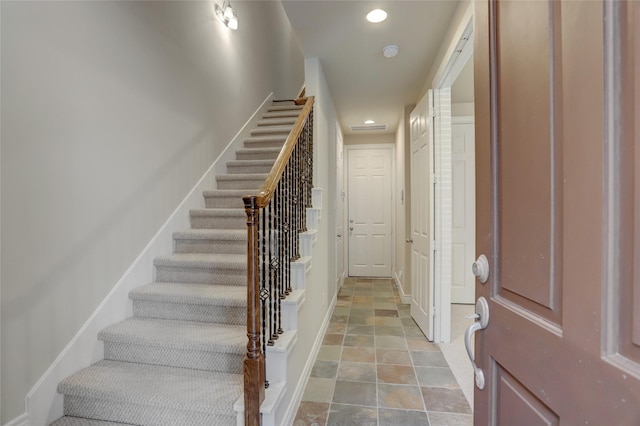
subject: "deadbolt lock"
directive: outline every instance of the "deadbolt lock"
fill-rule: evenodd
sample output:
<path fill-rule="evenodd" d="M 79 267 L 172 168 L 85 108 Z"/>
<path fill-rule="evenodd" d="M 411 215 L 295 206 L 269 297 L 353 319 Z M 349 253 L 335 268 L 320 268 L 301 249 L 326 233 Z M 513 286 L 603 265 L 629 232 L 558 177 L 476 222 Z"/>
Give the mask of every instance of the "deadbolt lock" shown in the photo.
<path fill-rule="evenodd" d="M 483 284 L 487 282 L 489 275 L 489 264 L 486 256 L 483 254 L 478 257 L 478 259 L 472 264 L 472 272 L 480 281 Z"/>

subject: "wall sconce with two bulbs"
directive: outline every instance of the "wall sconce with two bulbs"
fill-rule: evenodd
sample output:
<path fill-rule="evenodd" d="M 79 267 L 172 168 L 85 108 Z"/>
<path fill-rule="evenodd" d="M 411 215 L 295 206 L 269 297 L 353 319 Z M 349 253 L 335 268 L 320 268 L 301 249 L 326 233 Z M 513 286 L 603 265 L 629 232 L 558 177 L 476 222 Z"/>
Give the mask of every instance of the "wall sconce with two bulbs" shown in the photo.
<path fill-rule="evenodd" d="M 214 7 L 214 11 L 216 16 L 224 25 L 233 30 L 238 30 L 238 16 L 236 11 L 232 7 L 229 0 L 224 0 L 221 7 L 217 2 Z"/>

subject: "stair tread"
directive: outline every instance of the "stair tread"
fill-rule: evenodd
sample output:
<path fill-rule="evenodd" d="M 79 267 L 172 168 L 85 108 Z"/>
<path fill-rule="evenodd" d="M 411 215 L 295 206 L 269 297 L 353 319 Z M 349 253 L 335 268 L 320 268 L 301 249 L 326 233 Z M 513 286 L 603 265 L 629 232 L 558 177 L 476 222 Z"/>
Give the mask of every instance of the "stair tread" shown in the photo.
<path fill-rule="evenodd" d="M 245 138 L 243 142 L 264 142 L 262 143 L 273 142 L 284 143 L 289 135 L 281 134 L 275 134 L 273 135 L 269 135 L 253 136 Z"/>
<path fill-rule="evenodd" d="M 227 166 L 259 166 L 272 165 L 275 163 L 275 159 L 273 160 L 231 160 L 227 162 Z"/>
<path fill-rule="evenodd" d="M 267 111 L 271 112 L 274 111 L 299 110 L 302 110 L 304 106 L 300 105 L 291 104 L 287 105 L 283 105 L 279 104 L 278 105 L 274 105 L 267 107 Z"/>
<path fill-rule="evenodd" d="M 209 413 L 228 413 L 232 408 L 233 404 L 243 392 L 243 376 L 239 374 L 222 373 L 218 372 L 115 361 L 102 360 L 64 379 L 58 386 L 58 392 L 66 395 L 115 401 L 157 407 Z"/>
<path fill-rule="evenodd" d="M 217 181 L 226 180 L 243 180 L 250 179 L 248 180 L 259 179 L 265 179 L 269 175 L 266 173 L 256 173 L 252 174 L 220 174 L 216 176 Z"/>
<path fill-rule="evenodd" d="M 237 207 L 239 208 L 214 208 L 192 209 L 190 212 L 191 216 L 246 216 L 244 208 Z"/>
<path fill-rule="evenodd" d="M 269 126 L 263 127 L 256 127 L 251 131 L 252 135 L 254 133 L 265 133 L 286 132 L 290 132 L 293 127 L 293 125 L 286 124 L 282 124 L 280 125 Z"/>
<path fill-rule="evenodd" d="M 262 115 L 263 119 L 277 118 L 294 117 L 296 118 L 300 115 L 299 110 L 281 110 L 283 111 L 278 111 L 268 112 Z"/>
<path fill-rule="evenodd" d="M 129 294 L 130 299 L 148 301 L 177 303 L 195 305 L 230 306 L 235 307 L 246 307 L 247 291 L 245 286 L 236 286 L 190 283 L 185 283 L 156 282 L 133 289 Z"/>
<path fill-rule="evenodd" d="M 279 153 L 282 149 L 278 147 L 251 147 L 249 148 L 245 148 L 236 150 L 236 153 L 244 154 L 259 153 Z"/>
<path fill-rule="evenodd" d="M 247 195 L 252 195 L 247 193 L 251 190 L 241 189 L 220 189 L 216 190 L 207 190 L 203 191 L 203 196 L 206 197 L 219 196 L 232 197 L 236 197 L 241 198 Z"/>
<path fill-rule="evenodd" d="M 174 253 L 169 255 L 159 256 L 154 259 L 154 266 L 184 266 L 204 268 L 220 267 L 222 266 L 233 269 L 245 269 L 247 262 L 247 256 L 243 254 L 227 254 L 205 253 Z"/>
<path fill-rule="evenodd" d="M 121 423 L 106 421 L 76 417 L 68 416 L 64 416 L 51 424 L 50 426 L 120 426 L 131 425 L 127 423 Z"/>
<path fill-rule="evenodd" d="M 113 342 L 127 344 L 146 345 L 167 348 L 231 353 L 242 354 L 246 351 L 246 326 L 177 320 L 145 318 L 134 318 L 129 318 L 107 327 L 99 332 L 98 339 L 107 342 Z"/>
<path fill-rule="evenodd" d="M 287 125 L 294 125 L 297 119 L 297 115 L 296 117 L 286 116 L 288 117 L 263 117 L 263 119 L 257 122 L 257 126 L 262 127 L 272 126 Z"/>
<path fill-rule="evenodd" d="M 247 241 L 247 234 L 246 230 L 226 229 L 189 229 L 187 230 L 178 231 L 173 233 L 173 239 L 189 239 L 210 240 L 233 241 Z"/>

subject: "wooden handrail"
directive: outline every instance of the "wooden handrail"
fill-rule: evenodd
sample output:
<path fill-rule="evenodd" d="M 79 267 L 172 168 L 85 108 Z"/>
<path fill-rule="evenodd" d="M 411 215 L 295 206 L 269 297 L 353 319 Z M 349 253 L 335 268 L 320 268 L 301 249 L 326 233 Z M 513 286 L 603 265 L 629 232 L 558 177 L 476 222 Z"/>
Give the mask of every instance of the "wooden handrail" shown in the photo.
<path fill-rule="evenodd" d="M 296 103 L 304 101 L 304 106 L 294 125 L 294 126 L 261 189 L 257 196 L 256 203 L 257 208 L 264 208 L 272 199 L 278 182 L 281 178 L 287 164 L 307 120 L 312 110 L 315 98 L 311 95 L 310 97 L 298 99 Z"/>
<path fill-rule="evenodd" d="M 311 206 L 313 138 L 313 110 L 314 96 L 295 100 L 296 105 L 304 105 L 258 195 L 244 195 L 243 200 L 247 217 L 247 350 L 243 365 L 244 377 L 244 407 L 245 426 L 260 426 L 260 406 L 265 397 L 266 375 L 265 345 L 271 345 L 283 331 L 281 325 L 280 306 L 281 300 L 292 291 L 288 264 L 299 257 L 298 234 L 306 230 L 306 208 Z"/>

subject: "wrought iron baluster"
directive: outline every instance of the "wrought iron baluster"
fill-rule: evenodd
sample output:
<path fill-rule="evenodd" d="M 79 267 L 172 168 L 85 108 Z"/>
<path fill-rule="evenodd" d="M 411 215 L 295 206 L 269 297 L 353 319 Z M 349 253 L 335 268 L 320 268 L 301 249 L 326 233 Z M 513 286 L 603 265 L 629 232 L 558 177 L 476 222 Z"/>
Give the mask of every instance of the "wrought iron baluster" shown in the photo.
<path fill-rule="evenodd" d="M 258 426 L 260 422 L 260 407 L 265 395 L 264 389 L 269 386 L 266 376 L 265 360 L 266 348 L 274 343 L 283 332 L 282 300 L 292 291 L 292 276 L 291 263 L 300 257 L 299 233 L 307 231 L 306 210 L 312 205 L 313 169 L 313 97 L 298 100 L 295 104 L 304 104 L 303 113 L 297 120 L 272 170 L 258 195 L 243 197 L 247 219 L 247 353 L 244 361 L 245 409 L 245 425 Z"/>

